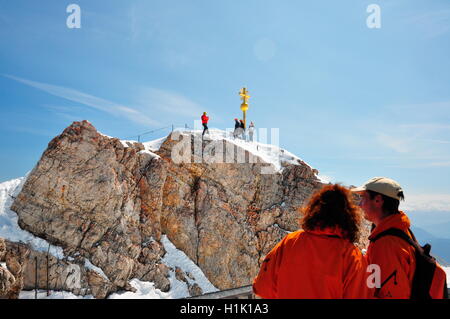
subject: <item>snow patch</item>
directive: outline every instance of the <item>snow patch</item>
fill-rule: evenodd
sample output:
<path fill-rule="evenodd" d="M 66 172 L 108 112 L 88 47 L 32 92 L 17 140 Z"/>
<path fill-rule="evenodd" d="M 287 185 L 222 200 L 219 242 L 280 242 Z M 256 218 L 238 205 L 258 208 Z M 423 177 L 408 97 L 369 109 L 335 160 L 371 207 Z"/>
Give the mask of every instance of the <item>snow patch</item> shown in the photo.
<path fill-rule="evenodd" d="M 15 197 L 17 197 L 26 181 L 27 177 L 29 173 L 27 173 L 25 177 L 11 180 L 0 184 L 0 237 L 1 237 L 13 242 L 19 242 L 28 243 L 32 249 L 43 252 L 46 252 L 49 248 L 59 256 L 63 255 L 63 251 L 61 247 L 50 245 L 47 241 L 37 237 L 27 231 L 20 228 L 18 224 L 18 217 L 16 213 L 10 209 Z"/>
<path fill-rule="evenodd" d="M 317 178 L 324 184 L 328 184 L 332 183 L 332 177 L 326 175 L 322 175 L 320 174 L 316 176 L 318 177 Z"/>
<path fill-rule="evenodd" d="M 177 267 L 181 269 L 186 273 L 190 273 L 194 276 L 195 280 L 192 280 L 186 277 L 190 284 L 197 283 L 203 291 L 205 293 L 218 291 L 218 289 L 212 285 L 203 273 L 200 268 L 181 251 L 176 248 L 164 234 L 161 239 L 161 241 L 166 251 L 166 255 L 162 258 L 162 262 L 171 268 L 169 272 L 169 278 L 171 289 L 167 292 L 163 292 L 155 287 L 154 282 L 145 282 L 135 278 L 130 281 L 130 285 L 136 289 L 136 292 L 131 292 L 115 293 L 108 297 L 111 299 L 176 299 L 189 297 L 189 291 L 186 283 L 178 280 L 175 276 L 175 268 Z"/>
<path fill-rule="evenodd" d="M 105 137 L 112 139 L 114 137 L 109 136 L 98 131 L 97 131 L 99 134 Z"/>
<path fill-rule="evenodd" d="M 160 159 L 160 156 L 148 150 L 143 150 L 139 151 L 139 154 L 147 154 L 151 156 L 151 158 L 156 158 Z"/>
<path fill-rule="evenodd" d="M 130 147 L 134 144 L 138 143 L 137 141 L 129 140 L 120 140 L 121 144 L 125 147 L 128 148 L 126 147 Z"/>
<path fill-rule="evenodd" d="M 145 149 L 150 151 L 153 152 L 158 151 L 163 143 L 166 141 L 167 137 L 167 136 L 152 141 L 141 143 L 144 145 Z"/>
<path fill-rule="evenodd" d="M 255 141 L 251 142 L 244 139 L 234 138 L 231 131 L 225 131 L 218 129 L 211 129 L 204 135 L 203 139 L 209 141 L 215 141 L 224 140 L 230 143 L 234 144 L 256 156 L 260 157 L 265 162 L 273 165 L 274 173 L 278 172 L 281 173 L 283 169 L 283 164 L 291 164 L 295 165 L 304 164 L 312 169 L 312 167 L 295 155 L 275 145 L 267 144 Z M 189 135 L 194 135 L 194 138 L 202 139 L 202 130 L 185 130 L 178 132 L 182 135 L 188 136 Z"/>
<path fill-rule="evenodd" d="M 50 295 L 48 296 L 47 297 L 47 292 L 42 290 L 38 290 L 37 297 L 37 299 L 93 299 L 95 298 L 91 295 L 83 296 L 78 296 L 70 292 L 60 291 L 50 291 Z M 19 299 L 35 299 L 35 292 L 34 290 L 32 291 L 22 291 L 20 292 Z"/>
<path fill-rule="evenodd" d="M 85 268 L 92 270 L 97 273 L 101 276 L 106 280 L 109 281 L 109 279 L 105 274 L 102 269 L 98 267 L 93 265 L 86 257 L 85 260 L 85 265 L 84 263 Z"/>
<path fill-rule="evenodd" d="M 211 283 L 203 273 L 201 269 L 183 252 L 175 247 L 172 242 L 168 239 L 166 235 L 162 235 L 161 241 L 166 251 L 166 255 L 164 256 L 162 260 L 165 264 L 174 269 L 171 272 L 171 277 L 175 278 L 175 267 L 178 267 L 186 273 L 192 274 L 195 279 L 195 283 L 197 283 L 204 293 L 206 293 L 218 291 L 218 289 L 211 284 Z M 190 281 L 190 283 L 194 283 L 194 281 Z M 188 280 L 190 278 L 186 277 Z"/>

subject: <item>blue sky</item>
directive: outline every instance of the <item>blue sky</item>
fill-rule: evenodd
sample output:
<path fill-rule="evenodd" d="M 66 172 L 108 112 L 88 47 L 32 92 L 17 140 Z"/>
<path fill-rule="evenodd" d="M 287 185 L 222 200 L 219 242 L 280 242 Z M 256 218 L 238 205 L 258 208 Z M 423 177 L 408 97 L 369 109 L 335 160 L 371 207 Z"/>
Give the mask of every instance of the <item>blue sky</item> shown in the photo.
<path fill-rule="evenodd" d="M 123 138 L 169 125 L 192 125 L 205 110 L 211 115 L 210 126 L 223 129 L 233 126 L 233 118 L 240 116 L 238 91 L 243 86 L 248 87 L 251 96 L 248 117 L 260 128 L 280 128 L 280 145 L 302 158 L 334 181 L 358 185 L 374 176 L 389 176 L 403 184 L 407 201 L 409 194 L 421 208 L 429 208 L 438 202 L 442 210 L 450 208 L 450 2 L 446 0 L 347 1 L 249 0 L 240 1 L 210 0 L 156 1 L 142 0 L 50 1 L 0 0 L 0 182 L 22 176 L 34 167 L 50 140 L 74 121 L 87 119 L 103 134 Z M 81 7 L 81 29 L 68 29 L 66 7 L 73 2 Z M 366 24 L 369 4 L 378 4 L 381 9 L 381 29 L 369 29 Z M 145 137 L 152 140 L 163 135 L 164 130 Z"/>

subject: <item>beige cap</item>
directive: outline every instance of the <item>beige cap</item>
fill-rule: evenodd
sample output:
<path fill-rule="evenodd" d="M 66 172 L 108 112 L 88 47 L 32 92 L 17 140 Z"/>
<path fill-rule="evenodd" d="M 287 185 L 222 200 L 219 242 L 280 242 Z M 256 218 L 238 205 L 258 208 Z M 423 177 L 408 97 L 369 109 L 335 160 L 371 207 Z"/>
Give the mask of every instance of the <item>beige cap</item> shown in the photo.
<path fill-rule="evenodd" d="M 403 199 L 402 189 L 400 185 L 395 181 L 391 179 L 384 177 L 374 177 L 361 186 L 350 190 L 354 192 L 359 192 L 368 190 L 376 192 L 398 200 Z M 402 194 L 402 196 L 399 195 Z"/>

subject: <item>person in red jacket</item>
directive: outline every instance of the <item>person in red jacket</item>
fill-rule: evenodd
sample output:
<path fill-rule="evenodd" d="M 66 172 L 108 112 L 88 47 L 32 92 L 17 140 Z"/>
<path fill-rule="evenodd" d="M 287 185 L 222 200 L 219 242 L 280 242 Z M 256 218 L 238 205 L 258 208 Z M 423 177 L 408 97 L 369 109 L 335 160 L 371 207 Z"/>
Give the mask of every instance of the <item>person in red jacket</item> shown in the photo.
<path fill-rule="evenodd" d="M 208 113 L 204 112 L 203 113 L 202 117 L 201 115 L 202 124 L 204 128 L 202 135 L 202 136 L 204 135 L 207 130 L 209 135 L 209 130 L 207 125 L 209 120 L 209 118 L 206 114 Z"/>
<path fill-rule="evenodd" d="M 344 298 L 363 299 L 369 297 L 369 289 L 366 283 L 367 277 L 367 263 L 359 249 L 353 243 L 359 238 L 359 225 L 362 219 L 361 213 L 357 206 L 352 202 L 351 194 L 349 190 L 337 184 L 325 186 L 314 194 L 307 205 L 302 210 L 304 216 L 300 222 L 303 229 L 289 234 L 271 250 L 262 263 L 259 273 L 253 282 L 253 290 L 255 294 L 263 298 L 278 299 L 340 299 Z"/>

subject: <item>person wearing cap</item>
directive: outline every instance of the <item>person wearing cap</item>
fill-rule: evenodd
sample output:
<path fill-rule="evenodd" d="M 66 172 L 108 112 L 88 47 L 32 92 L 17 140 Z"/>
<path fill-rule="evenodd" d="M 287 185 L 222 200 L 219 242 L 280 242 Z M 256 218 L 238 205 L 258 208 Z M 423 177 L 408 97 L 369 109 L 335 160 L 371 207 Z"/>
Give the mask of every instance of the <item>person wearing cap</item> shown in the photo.
<path fill-rule="evenodd" d="M 393 228 L 399 229 L 413 239 L 413 235 L 409 231 L 411 224 L 409 219 L 405 213 L 399 210 L 400 200 L 404 200 L 404 196 L 402 188 L 399 183 L 389 178 L 383 177 L 376 177 L 371 179 L 361 186 L 352 190 L 360 195 L 360 206 L 364 212 L 366 220 L 373 222 L 366 257 L 369 265 L 373 264 L 380 266 L 380 287 L 372 288 L 372 297 L 377 298 L 386 299 L 390 298 L 397 299 L 410 299 L 413 278 L 416 265 L 415 258 L 415 249 L 401 238 L 393 236 L 384 236 L 375 241 L 371 241 L 384 231 Z"/>
<path fill-rule="evenodd" d="M 380 275 L 379 287 L 372 288 L 372 297 L 384 299 L 408 299 L 412 297 L 412 291 L 416 266 L 416 248 L 410 242 L 417 242 L 414 235 L 410 229 L 411 224 L 409 219 L 405 213 L 399 210 L 400 201 L 404 199 L 403 189 L 398 182 L 386 177 L 374 177 L 361 186 L 351 190 L 360 194 L 360 206 L 364 212 L 365 218 L 373 223 L 366 256 L 369 265 L 379 265 Z M 441 299 L 445 297 L 446 276 L 440 265 L 436 262 L 436 267 L 433 273 L 430 287 L 426 286 L 428 298 Z M 399 230 L 411 239 L 407 241 L 391 233 Z"/>

